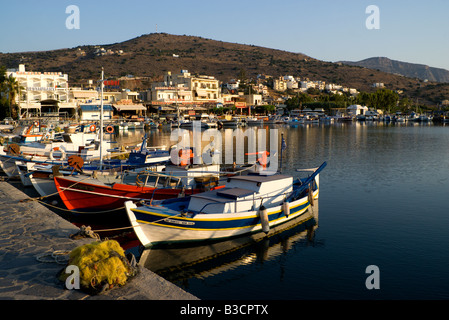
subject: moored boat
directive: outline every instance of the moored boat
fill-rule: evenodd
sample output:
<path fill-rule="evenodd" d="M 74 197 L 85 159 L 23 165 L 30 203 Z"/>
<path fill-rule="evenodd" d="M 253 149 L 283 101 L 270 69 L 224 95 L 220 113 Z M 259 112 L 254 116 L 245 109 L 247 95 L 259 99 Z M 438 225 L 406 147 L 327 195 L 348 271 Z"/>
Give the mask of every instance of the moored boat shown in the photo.
<path fill-rule="evenodd" d="M 230 177 L 226 183 L 226 187 L 218 190 L 213 190 L 183 198 L 166 200 L 143 204 L 136 204 L 131 201 L 125 202 L 126 210 L 131 224 L 140 242 L 146 247 L 165 243 L 219 240 L 259 232 L 269 232 L 270 228 L 296 218 L 304 214 L 318 197 L 319 191 L 319 174 L 326 165 L 325 161 L 319 168 L 314 169 L 312 174 L 305 179 L 293 181 L 293 177 L 280 174 L 270 175 L 257 174 L 251 175 Z"/>
<path fill-rule="evenodd" d="M 101 174 L 96 174 L 96 176 L 54 176 L 55 187 L 68 210 L 95 211 L 109 209 L 116 209 L 124 206 L 124 202 L 129 200 L 136 201 L 169 199 L 184 195 L 189 195 L 202 192 L 207 188 L 217 188 L 219 165 L 203 165 L 173 166 L 169 165 L 164 168 L 165 172 L 160 172 L 160 168 L 155 168 L 159 172 L 154 172 L 147 170 L 138 172 L 134 171 L 127 171 L 117 175 Z"/>

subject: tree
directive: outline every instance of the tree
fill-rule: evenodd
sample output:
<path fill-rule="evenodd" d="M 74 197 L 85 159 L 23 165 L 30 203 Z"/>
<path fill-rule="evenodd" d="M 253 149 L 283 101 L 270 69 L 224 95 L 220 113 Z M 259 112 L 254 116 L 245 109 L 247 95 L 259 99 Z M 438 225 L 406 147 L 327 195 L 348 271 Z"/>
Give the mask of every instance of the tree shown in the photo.
<path fill-rule="evenodd" d="M 238 76 L 238 78 L 241 82 L 241 84 L 246 83 L 247 78 L 246 71 L 244 69 L 240 69 Z"/>
<path fill-rule="evenodd" d="M 273 105 L 260 105 L 255 107 L 255 111 L 258 113 L 264 113 L 265 115 L 269 113 L 272 113 L 276 111 L 276 107 Z"/>
<path fill-rule="evenodd" d="M 20 94 L 21 88 L 16 78 L 15 78 L 11 75 L 5 79 L 3 83 L 4 83 L 5 90 L 8 96 L 9 105 L 9 109 L 10 115 L 13 119 L 17 119 L 18 115 L 17 104 L 15 104 L 15 100 L 16 96 Z"/>
<path fill-rule="evenodd" d="M 6 82 L 6 69 L 4 66 L 0 66 L 0 119 L 2 119 L 6 117 L 8 113 L 7 111 L 9 103 L 8 103 L 6 87 L 5 80 Z"/>
<path fill-rule="evenodd" d="M 302 92 L 301 91 L 298 95 L 288 99 L 289 100 L 286 100 L 287 109 L 290 111 L 297 108 L 300 108 L 302 104 L 313 102 L 313 98 L 308 95 L 308 94 Z"/>

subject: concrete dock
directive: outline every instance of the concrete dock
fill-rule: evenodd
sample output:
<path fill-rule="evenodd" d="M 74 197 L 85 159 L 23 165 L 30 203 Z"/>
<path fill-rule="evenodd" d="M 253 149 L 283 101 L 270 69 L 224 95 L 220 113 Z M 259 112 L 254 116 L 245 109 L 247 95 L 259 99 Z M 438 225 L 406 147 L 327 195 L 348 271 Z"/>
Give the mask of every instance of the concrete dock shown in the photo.
<path fill-rule="evenodd" d="M 79 228 L 54 213 L 35 201 L 29 201 L 30 197 L 9 183 L 0 180 L 0 299 L 7 300 L 199 300 L 195 297 L 147 269 L 140 267 L 138 275 L 130 280 L 125 286 L 108 291 L 100 295 L 90 295 L 80 290 L 69 290 L 65 288 L 65 284 L 57 279 L 57 275 L 65 266 L 49 259 L 39 259 L 47 254 L 70 251 L 79 246 L 96 240 L 89 238 L 73 240 L 68 237 L 78 232 Z"/>

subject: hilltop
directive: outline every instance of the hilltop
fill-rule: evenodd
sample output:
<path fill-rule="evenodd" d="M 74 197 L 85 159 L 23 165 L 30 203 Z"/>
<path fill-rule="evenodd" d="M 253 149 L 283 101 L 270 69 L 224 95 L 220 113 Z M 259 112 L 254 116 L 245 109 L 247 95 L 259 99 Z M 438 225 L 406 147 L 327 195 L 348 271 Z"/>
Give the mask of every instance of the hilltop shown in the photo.
<path fill-rule="evenodd" d="M 426 80 L 436 82 L 440 82 L 449 83 L 449 71 L 445 69 L 431 67 L 427 65 L 410 63 L 394 60 L 384 57 L 374 57 L 355 62 L 347 61 L 341 61 L 341 63 L 350 65 L 363 67 L 371 69 L 377 69 L 388 73 L 397 74 L 412 78 L 418 78 L 422 80 Z"/>
<path fill-rule="evenodd" d="M 318 60 L 301 53 L 295 53 L 257 46 L 218 41 L 195 36 L 164 34 L 166 33 L 154 33 L 141 36 L 119 43 L 97 46 L 86 46 L 48 51 L 0 54 L 0 65 L 4 65 L 8 68 L 16 68 L 21 62 L 26 65 L 27 70 L 38 71 L 58 71 L 69 74 L 69 80 L 72 85 L 83 82 L 87 79 L 98 79 L 100 75 L 100 68 L 104 66 L 106 77 L 115 78 L 130 74 L 148 79 L 138 85 L 143 89 L 148 87 L 152 81 L 158 81 L 167 70 L 177 73 L 184 68 L 195 74 L 211 75 L 224 82 L 237 78 L 242 69 L 248 78 L 255 78 L 259 73 L 276 77 L 289 74 L 312 80 L 320 80 L 358 89 L 359 91 L 374 92 L 373 83 L 384 83 L 386 88 L 394 90 L 402 90 L 404 95 L 414 99 L 419 98 L 419 102 L 434 105 L 449 97 L 449 84 L 430 82 L 425 83 L 421 80 L 356 66 L 352 66 L 341 63 L 334 63 Z M 99 52 L 103 48 L 103 55 Z"/>

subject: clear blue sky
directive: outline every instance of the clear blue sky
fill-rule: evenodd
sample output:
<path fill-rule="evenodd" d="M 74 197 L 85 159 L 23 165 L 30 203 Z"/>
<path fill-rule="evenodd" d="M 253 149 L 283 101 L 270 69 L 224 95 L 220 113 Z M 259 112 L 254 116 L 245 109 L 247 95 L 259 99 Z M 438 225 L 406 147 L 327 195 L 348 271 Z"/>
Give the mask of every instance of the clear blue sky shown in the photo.
<path fill-rule="evenodd" d="M 160 32 L 181 35 L 193 35 L 216 40 L 261 46 L 306 54 L 317 59 L 328 61 L 349 60 L 355 61 L 375 56 L 384 56 L 392 59 L 449 69 L 449 0 L 410 1 L 400 0 L 320 0 L 239 0 L 216 1 L 184 0 L 159 1 L 147 0 L 108 1 L 98 0 L 70 0 L 10 1 L 0 0 L 1 17 L 0 22 L 0 52 L 11 52 L 34 51 L 67 48 L 90 44 L 107 44 L 124 41 L 147 33 Z M 70 5 L 78 5 L 80 12 L 80 30 L 70 30 L 66 28 L 66 8 Z M 365 22 L 369 16 L 365 11 L 368 5 L 376 5 L 379 9 L 380 29 L 370 30 L 366 28 Z"/>

